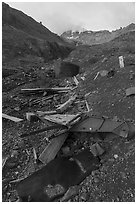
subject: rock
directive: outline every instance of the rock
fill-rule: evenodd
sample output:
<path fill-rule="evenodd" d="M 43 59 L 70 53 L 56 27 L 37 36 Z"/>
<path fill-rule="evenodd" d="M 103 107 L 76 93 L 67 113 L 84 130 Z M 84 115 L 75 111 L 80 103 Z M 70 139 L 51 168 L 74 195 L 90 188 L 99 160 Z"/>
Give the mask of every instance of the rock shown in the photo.
<path fill-rule="evenodd" d="M 110 162 L 114 162 L 114 159 L 112 158 L 109 159 Z"/>
<path fill-rule="evenodd" d="M 11 157 L 7 160 L 6 167 L 10 168 L 14 168 L 18 166 L 18 162 L 17 158 L 13 157 Z"/>
<path fill-rule="evenodd" d="M 106 162 L 108 160 L 105 158 L 103 159 L 102 160 L 101 158 L 100 163 L 102 163 L 102 164 Z"/>
<path fill-rule="evenodd" d="M 116 155 L 115 153 L 114 158 L 117 159 L 118 157 L 117 153 Z"/>
<path fill-rule="evenodd" d="M 16 163 L 12 162 L 7 162 L 6 166 L 9 168 L 14 168 L 18 165 Z"/>
<path fill-rule="evenodd" d="M 20 173 L 17 171 L 16 170 L 15 175 L 18 175 Z"/>
<path fill-rule="evenodd" d="M 95 176 L 96 172 L 94 171 L 92 171 L 91 175 L 94 176 Z"/>
<path fill-rule="evenodd" d="M 95 176 L 94 181 L 95 183 L 99 183 L 99 179 L 96 177 Z"/>
<path fill-rule="evenodd" d="M 127 177 L 125 172 L 120 172 L 122 178 L 124 179 L 128 178 Z"/>
<path fill-rule="evenodd" d="M 114 116 L 113 119 L 115 121 L 119 121 L 119 118 L 116 116 Z"/>
<path fill-rule="evenodd" d="M 90 148 L 90 150 L 94 156 L 98 156 L 102 155 L 105 151 L 98 143 L 93 144 Z"/>
<path fill-rule="evenodd" d="M 135 74 L 133 73 L 131 73 L 130 76 L 130 80 L 133 80 L 135 78 Z"/>
<path fill-rule="evenodd" d="M 25 145 L 23 140 L 20 140 L 18 143 L 18 147 L 21 148 L 25 146 L 23 145 Z"/>
<path fill-rule="evenodd" d="M 65 147 L 63 147 L 62 150 L 63 154 L 66 155 L 70 152 L 70 148 L 67 146 Z"/>
<path fill-rule="evenodd" d="M 16 150 L 12 150 L 11 155 L 11 157 L 17 157 L 18 155 L 18 151 Z"/>
<path fill-rule="evenodd" d="M 14 110 L 16 111 L 20 111 L 20 107 L 15 107 Z"/>
<path fill-rule="evenodd" d="M 135 87 L 129 87 L 131 88 L 127 88 L 126 91 L 126 96 L 136 95 L 135 94 Z"/>
<path fill-rule="evenodd" d="M 87 197 L 86 193 L 82 193 L 81 196 L 80 196 L 83 201 L 86 201 Z"/>
<path fill-rule="evenodd" d="M 108 73 L 108 71 L 107 70 L 103 70 L 99 72 L 102 77 L 106 76 Z"/>

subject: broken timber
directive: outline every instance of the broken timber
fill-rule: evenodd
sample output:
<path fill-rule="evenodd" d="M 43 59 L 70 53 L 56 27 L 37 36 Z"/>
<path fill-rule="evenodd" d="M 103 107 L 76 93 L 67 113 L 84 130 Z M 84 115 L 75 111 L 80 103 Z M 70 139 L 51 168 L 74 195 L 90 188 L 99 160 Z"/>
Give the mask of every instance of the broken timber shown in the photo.
<path fill-rule="evenodd" d="M 47 94 L 61 93 L 70 91 L 71 89 L 71 87 L 56 87 L 52 88 L 35 88 L 25 89 L 21 89 L 21 93 L 24 94 L 28 95 L 29 94 L 37 94 L 41 93 L 44 94 L 42 93 L 47 92 Z"/>
<path fill-rule="evenodd" d="M 59 114 L 53 115 L 47 115 L 43 117 L 42 116 L 38 118 L 41 118 L 44 123 L 46 120 L 56 123 L 55 125 L 49 126 L 42 129 L 37 130 L 29 133 L 26 133 L 20 136 L 20 137 L 24 137 L 33 135 L 39 133 L 49 130 L 61 128 L 62 129 L 66 129 L 70 132 L 86 132 L 95 133 L 95 132 L 113 133 L 122 137 L 123 137 L 127 138 L 130 134 L 130 138 L 135 132 L 135 128 L 133 124 L 129 122 L 125 121 L 115 121 L 115 120 L 103 117 L 99 117 L 92 115 L 93 116 L 88 116 L 88 113 L 90 112 L 88 112 L 84 114 L 70 115 L 63 115 Z"/>
<path fill-rule="evenodd" d="M 5 165 L 8 158 L 8 156 L 3 156 L 2 161 L 2 169 L 3 169 Z"/>
<path fill-rule="evenodd" d="M 77 87 L 79 83 L 79 82 L 76 77 L 75 75 L 73 78 L 76 85 Z"/>
<path fill-rule="evenodd" d="M 65 129 L 68 127 L 58 124 L 54 124 L 56 125 L 48 126 L 42 129 L 38 129 L 38 130 L 27 133 L 22 133 L 24 134 L 20 135 L 21 138 L 30 136 L 40 133 L 44 132 L 48 130 L 56 129 L 61 128 Z"/>
<path fill-rule="evenodd" d="M 86 106 L 88 113 L 90 110 L 87 100 L 85 99 Z"/>
<path fill-rule="evenodd" d="M 41 111 L 37 111 L 36 113 L 40 116 L 48 115 L 52 115 L 56 114 L 56 111 L 43 111 L 45 112 Z"/>
<path fill-rule="evenodd" d="M 49 144 L 44 150 L 40 156 L 39 159 L 42 163 L 46 164 L 50 162 L 50 161 L 54 159 L 61 147 L 67 138 L 68 137 L 68 133 L 69 132 L 65 131 L 64 132 L 59 134 L 57 137 L 52 139 Z"/>
<path fill-rule="evenodd" d="M 57 113 L 61 113 L 65 111 L 75 100 L 77 96 L 78 95 L 75 95 L 73 96 L 67 101 L 58 108 L 57 109 Z"/>
<path fill-rule="evenodd" d="M 6 114 L 2 113 L 2 118 L 10 120 L 16 122 L 20 122 L 24 120 L 16 117 L 10 116 Z"/>
<path fill-rule="evenodd" d="M 63 125 L 67 125 L 69 123 L 73 120 L 74 120 L 79 116 L 81 116 L 79 114 L 75 115 L 68 115 L 57 114 L 53 115 L 48 115 L 44 116 L 44 119 L 49 121 L 55 123 Z"/>

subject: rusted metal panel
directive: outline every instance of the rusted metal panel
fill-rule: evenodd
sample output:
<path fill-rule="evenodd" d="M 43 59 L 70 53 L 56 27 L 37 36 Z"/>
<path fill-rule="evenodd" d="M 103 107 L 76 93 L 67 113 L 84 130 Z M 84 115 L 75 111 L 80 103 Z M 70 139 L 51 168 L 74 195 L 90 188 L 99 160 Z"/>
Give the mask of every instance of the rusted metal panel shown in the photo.
<path fill-rule="evenodd" d="M 100 162 L 98 157 L 94 157 L 92 153 L 91 153 L 89 149 L 86 149 L 75 155 L 72 158 L 68 157 L 59 157 L 55 159 L 50 162 L 45 166 L 44 167 L 23 180 L 17 185 L 17 192 L 19 196 L 22 200 L 23 202 L 27 201 L 36 202 L 43 202 L 54 201 L 55 198 L 62 194 L 62 197 L 66 191 L 67 191 L 69 187 L 77 185 L 81 182 L 93 171 L 98 169 L 100 165 Z M 65 196 L 66 199 L 70 196 Z M 73 194 L 73 192 L 70 193 Z"/>
<path fill-rule="evenodd" d="M 98 131 L 98 130 L 104 121 L 104 119 L 98 118 L 90 118 L 90 117 L 85 119 L 81 121 L 80 121 L 69 130 L 72 132 L 93 132 Z"/>
<path fill-rule="evenodd" d="M 67 133 L 66 131 L 62 133 L 56 137 L 52 139 L 45 149 L 44 150 L 40 156 L 39 159 L 42 163 L 46 164 L 48 163 L 55 158 L 55 157 L 63 144 L 68 136 L 68 131 Z"/>
<path fill-rule="evenodd" d="M 82 119 L 84 120 L 78 122 L 78 123 L 71 127 L 69 131 L 72 132 L 92 132 L 90 133 L 99 132 L 105 133 L 111 132 L 122 137 L 126 137 L 125 138 L 129 137 L 129 135 L 133 136 L 135 132 L 135 128 L 133 124 L 123 121 L 115 121 L 110 119 L 102 118 L 93 117 L 89 117 L 85 119 Z"/>
<path fill-rule="evenodd" d="M 122 124 L 124 122 L 117 122 L 110 119 L 99 118 L 95 117 L 89 117 L 85 119 L 81 122 L 80 122 L 72 127 L 70 130 L 71 131 L 90 132 L 111 132 L 116 128 Z"/>

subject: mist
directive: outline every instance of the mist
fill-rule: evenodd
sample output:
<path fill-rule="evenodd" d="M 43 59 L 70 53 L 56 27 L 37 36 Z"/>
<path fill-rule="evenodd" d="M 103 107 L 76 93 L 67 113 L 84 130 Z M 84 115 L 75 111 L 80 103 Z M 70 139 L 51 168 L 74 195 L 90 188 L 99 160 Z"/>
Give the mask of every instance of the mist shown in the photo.
<path fill-rule="evenodd" d="M 55 33 L 60 34 L 68 30 L 82 30 L 84 29 L 96 31 L 99 30 L 114 30 L 128 25 L 135 22 L 135 3 L 133 2 L 76 2 L 50 2 L 52 3 L 46 2 L 7 2 L 10 6 L 17 9 L 22 11 L 33 18 L 39 22 L 41 21 L 43 25 Z"/>

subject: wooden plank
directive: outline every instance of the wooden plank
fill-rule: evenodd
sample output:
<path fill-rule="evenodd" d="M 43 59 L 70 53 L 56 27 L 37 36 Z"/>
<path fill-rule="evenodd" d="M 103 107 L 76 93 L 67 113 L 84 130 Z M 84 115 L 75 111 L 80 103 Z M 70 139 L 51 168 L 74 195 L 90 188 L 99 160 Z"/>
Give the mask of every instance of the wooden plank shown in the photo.
<path fill-rule="evenodd" d="M 5 165 L 8 158 L 8 156 L 2 156 L 2 169 L 3 169 Z"/>
<path fill-rule="evenodd" d="M 76 85 L 77 87 L 79 83 L 79 82 L 76 77 L 75 75 L 73 78 Z"/>
<path fill-rule="evenodd" d="M 37 163 L 37 158 L 38 160 L 37 155 L 35 148 L 33 146 L 33 153 L 34 159 L 34 163 Z"/>
<path fill-rule="evenodd" d="M 77 96 L 78 95 L 75 95 L 73 96 L 67 101 L 58 108 L 57 107 L 57 112 L 60 113 L 61 113 L 67 109 L 75 100 Z"/>
<path fill-rule="evenodd" d="M 10 120 L 16 122 L 20 122 L 24 120 L 16 117 L 10 116 L 6 114 L 2 113 L 2 118 Z"/>
<path fill-rule="evenodd" d="M 37 111 L 36 113 L 40 116 L 49 115 L 56 114 L 56 111 Z"/>
<path fill-rule="evenodd" d="M 28 133 L 29 132 L 24 133 L 21 135 L 20 136 L 21 138 L 26 137 L 27 137 L 40 133 L 50 130 L 61 128 L 65 129 L 63 128 L 67 129 L 65 128 L 67 127 L 60 124 L 55 124 L 55 125 L 44 127 L 46 128 L 39 129 L 35 131 L 30 132 Z"/>
<path fill-rule="evenodd" d="M 87 100 L 85 100 L 87 111 L 90 112 L 90 110 Z"/>
<path fill-rule="evenodd" d="M 48 115 L 44 116 L 44 120 L 45 119 L 51 122 L 60 124 L 64 125 L 68 125 L 67 124 L 78 116 L 78 114 L 76 115 L 68 115 L 57 114 L 53 115 Z"/>
<path fill-rule="evenodd" d="M 46 90 L 47 94 L 48 92 L 55 93 L 67 92 L 71 90 L 73 88 L 71 87 L 55 87 L 53 88 L 35 88 L 21 89 L 21 93 L 24 94 L 31 94 L 44 93 Z"/>
<path fill-rule="evenodd" d="M 46 164 L 50 162 L 50 161 L 54 159 L 61 147 L 64 143 L 68 136 L 68 132 L 66 131 L 60 134 L 55 138 L 54 137 L 51 141 L 46 147 L 39 157 L 39 159 L 42 163 Z"/>

